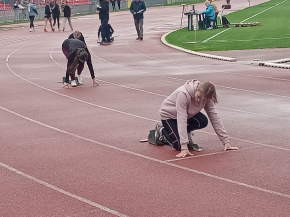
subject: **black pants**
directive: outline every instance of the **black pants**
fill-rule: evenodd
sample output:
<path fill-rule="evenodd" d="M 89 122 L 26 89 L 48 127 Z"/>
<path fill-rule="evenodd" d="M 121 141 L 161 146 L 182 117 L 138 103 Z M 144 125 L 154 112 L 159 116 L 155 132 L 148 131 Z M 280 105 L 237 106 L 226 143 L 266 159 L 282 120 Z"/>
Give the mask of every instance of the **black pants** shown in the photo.
<path fill-rule="evenodd" d="M 162 120 L 162 123 L 164 127 L 163 132 L 162 132 L 165 137 L 166 135 L 167 140 L 172 144 L 174 149 L 179 150 L 181 150 L 180 139 L 178 131 L 177 120 L 175 119 L 168 119 L 166 120 Z M 208 124 L 208 120 L 206 116 L 200 112 L 188 120 L 187 121 L 187 133 L 188 133 L 195 130 L 205 128 Z"/>
<path fill-rule="evenodd" d="M 59 16 L 60 15 L 57 16 L 53 16 L 53 21 L 54 19 L 53 26 L 55 26 L 56 22 L 57 19 L 58 29 L 60 29 Z"/>
<path fill-rule="evenodd" d="M 120 10 L 120 1 L 117 1 L 118 7 Z"/>
<path fill-rule="evenodd" d="M 30 22 L 30 28 L 34 28 L 34 24 L 33 23 L 35 16 L 29 16 Z"/>
<path fill-rule="evenodd" d="M 116 10 L 115 7 L 115 2 L 112 2 L 112 9 L 115 10 Z"/>
<path fill-rule="evenodd" d="M 106 40 L 107 34 L 107 27 L 109 19 L 105 18 L 103 19 L 101 19 L 101 33 L 102 41 L 104 42 Z"/>

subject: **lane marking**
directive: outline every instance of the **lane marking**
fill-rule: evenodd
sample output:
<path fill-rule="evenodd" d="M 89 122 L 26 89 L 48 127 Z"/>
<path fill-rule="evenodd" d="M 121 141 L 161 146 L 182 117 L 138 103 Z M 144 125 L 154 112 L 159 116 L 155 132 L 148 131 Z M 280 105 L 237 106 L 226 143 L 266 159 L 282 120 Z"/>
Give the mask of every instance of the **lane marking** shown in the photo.
<path fill-rule="evenodd" d="M 109 148 L 126 153 L 145 159 L 162 164 L 187 171 L 218 180 L 240 186 L 270 194 L 290 199 L 290 195 L 276 191 L 274 191 L 267 189 L 248 184 L 241 182 L 236 181 L 226 178 L 218 176 L 208 173 L 178 165 L 168 162 L 164 161 L 144 155 L 120 148 L 94 140 L 66 131 L 60 129 L 43 123 L 27 117 L 15 112 L 1 106 L 0 105 L 0 109 L 19 117 L 34 123 L 53 130 L 67 135 L 99 145 L 105 147 Z M 66 195 L 74 198 L 91 205 L 99 208 L 105 211 L 110 212 L 110 210 L 104 210 L 107 208 L 98 204 L 78 196 L 65 191 L 55 186 L 49 184 L 33 177 L 9 166 L 1 162 L 0 161 L 0 166 L 8 169 L 34 181 Z"/>
<path fill-rule="evenodd" d="M 170 160 L 165 160 L 166 162 L 170 162 L 179 161 L 187 159 L 196 158 L 207 156 L 222 154 L 230 153 L 229 152 L 229 151 L 220 151 L 222 152 L 217 152 L 205 154 L 191 156 L 180 158 L 168 159 Z M 245 150 L 250 149 L 260 148 L 262 146 L 254 146 L 252 147 L 244 148 L 236 150 L 234 150 L 230 151 L 230 152 L 235 151 L 233 152 L 241 151 Z"/>
<path fill-rule="evenodd" d="M 15 173 L 28 179 L 37 183 L 67 196 L 75 199 L 82 202 L 90 205 L 107 212 L 114 215 L 122 217 L 129 217 L 126 215 L 121 213 L 107 207 L 103 206 L 99 204 L 89 200 L 77 195 L 73 194 L 58 187 L 54 185 L 48 183 L 37 178 L 27 174 L 8 165 L 1 162 L 0 161 L 0 166 Z"/>
<path fill-rule="evenodd" d="M 284 120 L 290 120 L 289 118 L 286 118 L 275 116 L 263 114 L 251 112 L 235 109 L 228 108 L 224 107 L 216 106 L 218 108 L 231 111 L 240 113 L 244 113 L 257 116 L 263 116 L 271 118 L 279 119 Z M 97 80 L 105 83 L 123 88 L 129 89 L 146 93 L 163 97 L 165 98 L 169 96 L 167 96 L 162 94 L 156 93 L 149 91 L 144 90 L 142 89 L 130 87 L 125 85 L 121 85 L 103 80 L 101 79 L 97 79 Z M 65 67 L 60 64 L 54 59 L 52 55 L 53 51 L 54 50 L 56 46 L 51 50 L 50 54 L 50 58 L 54 61 L 54 63 L 64 69 L 66 69 L 66 67 Z M 90 78 L 89 76 L 82 75 L 85 77 Z M 93 52 L 92 53 L 95 55 Z"/>

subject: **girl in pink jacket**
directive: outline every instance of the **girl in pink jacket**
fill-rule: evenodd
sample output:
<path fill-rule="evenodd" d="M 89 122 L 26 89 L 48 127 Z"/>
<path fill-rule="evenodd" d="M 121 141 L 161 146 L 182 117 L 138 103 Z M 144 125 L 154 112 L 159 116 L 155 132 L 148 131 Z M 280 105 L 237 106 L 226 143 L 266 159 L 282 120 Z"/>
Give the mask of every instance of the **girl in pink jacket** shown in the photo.
<path fill-rule="evenodd" d="M 176 157 L 184 157 L 188 155 L 192 155 L 188 150 L 198 150 L 199 148 L 197 145 L 193 144 L 191 137 L 191 131 L 204 128 L 208 125 L 208 120 L 206 116 L 200 112 L 203 108 L 205 110 L 216 133 L 224 146 L 224 150 L 235 150 L 239 148 L 235 147 L 231 147 L 228 139 L 228 135 L 216 110 L 215 105 L 217 102 L 217 97 L 215 87 L 211 82 L 206 82 L 202 83 L 197 80 L 189 80 L 182 86 L 178 88 L 168 97 L 164 100 L 159 111 L 160 113 L 162 123 L 156 125 L 155 136 L 157 145 L 168 143 L 175 149 L 181 151 Z"/>

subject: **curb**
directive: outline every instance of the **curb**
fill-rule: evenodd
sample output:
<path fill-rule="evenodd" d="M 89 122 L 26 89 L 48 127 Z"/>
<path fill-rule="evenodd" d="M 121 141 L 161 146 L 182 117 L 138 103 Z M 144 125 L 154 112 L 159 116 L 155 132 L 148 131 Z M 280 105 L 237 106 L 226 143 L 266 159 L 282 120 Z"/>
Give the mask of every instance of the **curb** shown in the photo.
<path fill-rule="evenodd" d="M 170 32 L 169 32 L 163 35 L 161 38 L 162 43 L 170 47 L 187 53 L 203 57 L 205 57 L 220 60 L 232 62 L 234 62 L 238 60 L 235 58 L 219 56 L 215 55 L 207 54 L 199 52 L 193 51 L 176 46 L 168 43 L 165 38 L 167 35 L 175 31 L 177 30 L 175 30 Z"/>
<path fill-rule="evenodd" d="M 288 59 L 283 59 L 270 61 L 264 62 L 259 62 L 259 66 L 265 66 L 279 68 L 290 69 L 290 65 L 282 64 L 283 63 L 290 62 L 290 61 L 289 57 Z"/>

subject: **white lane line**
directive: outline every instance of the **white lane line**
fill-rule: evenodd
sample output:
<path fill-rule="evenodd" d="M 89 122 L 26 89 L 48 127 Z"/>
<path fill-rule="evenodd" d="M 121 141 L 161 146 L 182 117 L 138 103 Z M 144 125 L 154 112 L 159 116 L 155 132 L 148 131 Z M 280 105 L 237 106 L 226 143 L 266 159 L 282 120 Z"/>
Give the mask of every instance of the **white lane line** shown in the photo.
<path fill-rule="evenodd" d="M 156 123 L 160 121 L 161 120 L 156 120 L 133 114 L 113 109 L 103 106 L 98 105 L 93 103 L 88 102 L 57 92 L 39 85 L 22 77 L 13 71 L 10 67 L 8 63 L 9 58 L 12 54 L 18 50 L 31 45 L 33 44 L 29 44 L 19 48 L 11 53 L 7 58 L 6 61 L 6 65 L 10 72 L 21 79 L 42 89 L 70 99 L 89 105 L 103 109 L 118 113 L 145 120 L 154 122 Z M 246 142 L 252 144 L 260 145 L 277 149 L 283 150 L 290 151 L 290 149 L 286 148 L 269 145 L 262 143 L 255 142 L 247 140 L 237 138 L 233 137 L 228 137 L 231 139 L 233 139 L 239 141 Z M 199 132 L 211 135 L 215 135 L 216 137 L 216 134 L 200 130 Z"/>
<path fill-rule="evenodd" d="M 13 44 L 17 42 L 27 41 L 28 40 L 37 38 L 42 37 L 40 35 L 36 35 L 36 36 L 29 37 L 16 40 L 12 41 L 4 42 L 6 43 L 1 43 L 0 46 L 11 44 Z"/>
<path fill-rule="evenodd" d="M 72 133 L 57 128 L 43 123 L 27 117 L 15 112 L 1 106 L 0 105 L 0 109 L 19 117 L 34 123 L 50 129 L 79 139 L 112 149 L 126 153 L 145 159 L 179 169 L 211 178 L 222 181 L 230 183 L 235 185 L 242 186 L 247 188 L 274 195 L 290 199 L 290 195 L 276 191 L 273 191 L 268 189 L 262 188 L 252 185 L 236 181 L 226 178 L 203 172 L 198 170 L 192 169 L 182 166 L 181 166 L 168 162 L 157 159 L 130 151 L 110 145 L 100 142 Z M 39 183 L 59 192 L 84 202 L 102 209 L 107 208 L 98 204 L 65 191 L 57 187 L 37 179 L 33 177 L 23 173 L 5 164 L 0 162 L 0 165 L 10 170 L 28 178 Z M 104 210 L 108 212 L 110 211 Z"/>
<path fill-rule="evenodd" d="M 181 79 L 168 76 L 158 75 L 151 73 L 146 72 L 139 70 L 133 69 L 111 62 L 100 57 L 93 52 L 92 49 L 90 49 L 91 53 L 96 57 L 103 61 L 122 68 L 138 72 L 143 74 L 152 75 L 152 76 L 164 78 L 169 79 L 176 81 L 188 81 L 185 79 Z M 247 90 L 238 88 L 228 87 L 220 85 L 215 84 L 216 87 L 224 88 L 226 89 L 230 89 L 243 92 L 247 92 L 257 94 L 269 96 L 279 97 L 286 98 L 290 99 L 290 96 L 286 96 L 282 95 L 272 94 L 256 91 Z"/>
<path fill-rule="evenodd" d="M 285 79 L 273 77 L 271 77 L 265 76 L 267 77 L 261 76 L 251 75 L 239 73 L 229 72 L 221 72 L 219 73 L 229 74 L 241 76 L 250 77 L 265 79 L 273 80 L 282 81 L 290 82 L 290 81 L 289 79 Z"/>
<path fill-rule="evenodd" d="M 285 118 L 276 116 L 269 115 L 257 113 L 244 111 L 242 110 L 233 109 L 224 107 L 216 106 L 218 108 L 231 111 L 240 113 L 244 113 L 256 116 L 261 116 L 278 119 L 285 120 L 290 120 L 289 118 Z M 129 89 L 133 90 L 150 94 L 160 96 L 165 98 L 169 96 L 161 94 L 160 94 L 144 90 L 137 88 L 129 87 L 125 85 L 121 85 L 114 83 L 106 81 L 101 79 L 97 79 L 98 81 L 123 88 Z M 56 64 L 61 67 L 65 69 L 67 68 L 65 67 L 60 64 L 53 58 L 52 53 L 55 47 L 51 50 L 50 55 L 50 57 L 55 63 Z M 88 78 L 90 78 L 87 76 L 83 76 Z M 95 55 L 94 52 L 93 54 Z"/>
<path fill-rule="evenodd" d="M 269 10 L 287 1 L 288 0 L 284 0 L 284 1 L 277 4 L 258 13 L 240 22 L 242 23 L 262 13 L 264 13 L 264 12 Z M 203 41 L 202 43 L 204 43 L 212 39 L 213 38 L 214 38 L 224 32 L 233 28 L 234 27 L 230 27 L 230 28 L 214 35 L 211 37 Z"/>
<path fill-rule="evenodd" d="M 190 156 L 182 158 L 177 158 L 166 160 L 164 161 L 169 162 L 179 161 L 187 159 L 196 158 L 207 156 L 215 155 L 220 154 L 225 154 L 230 152 L 228 151 L 220 151 L 222 152 L 217 152 L 205 154 Z M 232 150 L 231 153 L 232 151 L 237 152 L 249 149 L 259 148 L 262 146 L 253 146 L 255 147 L 242 148 L 237 150 Z"/>
<path fill-rule="evenodd" d="M 63 194 L 69 197 L 73 198 L 82 202 L 90 205 L 107 212 L 116 216 L 125 217 L 127 217 L 127 215 L 121 213 L 99 204 L 89 200 L 77 195 L 73 194 L 58 187 L 36 178 L 23 172 L 16 169 L 8 165 L 1 162 L 0 161 L 0 166 L 13 172 L 19 175 L 31 180 L 35 182 L 51 189 L 58 192 Z"/>

